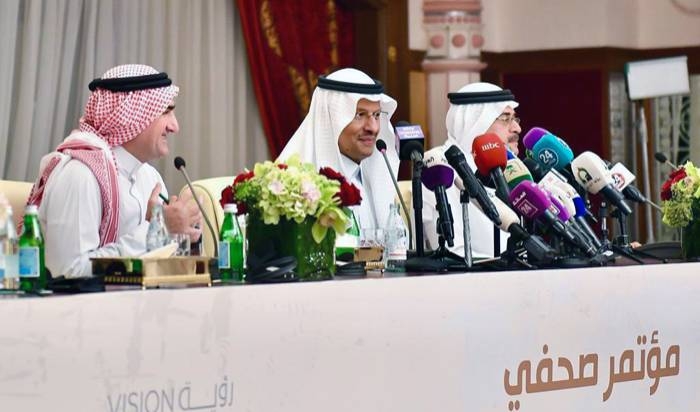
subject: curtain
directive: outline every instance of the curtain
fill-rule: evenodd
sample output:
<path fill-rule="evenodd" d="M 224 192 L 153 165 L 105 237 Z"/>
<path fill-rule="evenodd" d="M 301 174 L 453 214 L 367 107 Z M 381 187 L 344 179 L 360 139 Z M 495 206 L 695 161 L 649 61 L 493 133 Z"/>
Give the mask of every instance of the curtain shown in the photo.
<path fill-rule="evenodd" d="M 296 0 L 286 1 L 264 0 L 237 0 L 259 109 L 272 158 L 277 157 L 308 111 L 311 97 L 318 75 L 330 73 L 338 68 L 352 66 L 354 51 L 353 46 L 352 13 L 336 5 L 336 0 Z"/>
<path fill-rule="evenodd" d="M 181 155 L 186 159 L 188 172 L 193 179 L 234 174 L 269 156 L 255 101 L 238 13 L 232 0 L 190 1 L 156 0 L 4 0 L 0 17 L 0 103 L 0 171 L 3 179 L 32 180 L 36 178 L 40 158 L 55 148 L 76 126 L 89 93 L 87 83 L 117 64 L 144 63 L 166 72 L 180 88 L 176 111 L 181 131 L 170 138 L 170 154 L 153 164 L 162 174 L 171 193 L 178 193 L 185 181 L 172 165 L 174 156 Z"/>

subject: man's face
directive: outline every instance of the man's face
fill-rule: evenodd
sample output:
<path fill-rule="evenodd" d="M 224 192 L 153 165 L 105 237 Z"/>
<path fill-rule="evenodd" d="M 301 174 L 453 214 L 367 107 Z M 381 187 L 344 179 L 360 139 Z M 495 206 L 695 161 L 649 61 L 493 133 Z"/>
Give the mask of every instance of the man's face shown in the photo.
<path fill-rule="evenodd" d="M 171 105 L 143 131 L 133 139 L 122 146 L 142 162 L 146 162 L 160 158 L 168 154 L 169 152 L 167 137 L 169 133 L 177 133 L 179 130 L 179 125 L 174 112 L 174 105 Z"/>
<path fill-rule="evenodd" d="M 357 163 L 359 164 L 362 160 L 372 155 L 380 128 L 380 103 L 370 101 L 366 99 L 360 99 L 357 105 L 355 118 L 344 128 L 339 137 L 338 144 L 340 152 Z"/>
<path fill-rule="evenodd" d="M 496 119 L 485 133 L 494 133 L 498 135 L 511 152 L 517 155 L 519 151 L 518 146 L 519 134 L 521 130 L 519 123 L 519 119 L 515 120 L 516 119 L 514 110 L 508 106 L 504 110 L 500 116 Z"/>

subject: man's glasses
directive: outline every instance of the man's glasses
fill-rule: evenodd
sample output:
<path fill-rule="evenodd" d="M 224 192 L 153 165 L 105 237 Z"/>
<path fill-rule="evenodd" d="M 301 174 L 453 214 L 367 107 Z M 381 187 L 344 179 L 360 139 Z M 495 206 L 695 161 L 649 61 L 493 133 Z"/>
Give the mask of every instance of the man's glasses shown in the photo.
<path fill-rule="evenodd" d="M 367 120 L 371 118 L 374 120 L 379 121 L 382 115 L 383 115 L 387 113 L 382 111 L 377 111 L 372 113 L 361 111 L 362 112 L 357 112 L 354 117 L 354 121 L 360 122 L 364 123 Z"/>
<path fill-rule="evenodd" d="M 503 122 L 508 125 L 509 125 L 513 122 L 519 125 L 520 123 L 520 118 L 515 116 L 515 114 L 506 114 L 504 113 L 497 117 L 496 120 Z"/>

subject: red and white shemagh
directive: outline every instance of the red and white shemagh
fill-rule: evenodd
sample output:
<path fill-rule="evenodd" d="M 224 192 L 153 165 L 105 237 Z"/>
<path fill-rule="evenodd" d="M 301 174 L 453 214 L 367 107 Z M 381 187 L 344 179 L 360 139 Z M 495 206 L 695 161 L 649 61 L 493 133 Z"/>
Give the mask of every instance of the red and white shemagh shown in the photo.
<path fill-rule="evenodd" d="M 79 130 L 95 135 L 109 146 L 85 138 L 77 138 L 72 134 L 52 152 L 42 159 L 39 176 L 32 189 L 27 204 L 40 205 L 45 186 L 51 173 L 59 163 L 68 159 L 77 159 L 89 168 L 97 179 L 102 199 L 102 213 L 99 231 L 100 246 L 115 242 L 118 234 L 119 195 L 116 164 L 113 155 L 108 151 L 109 147 L 119 146 L 133 139 L 166 111 L 167 107 L 172 104 L 179 91 L 177 86 L 171 86 L 125 92 L 114 92 L 99 88 L 91 94 L 79 123 Z M 144 65 L 122 65 L 108 70 L 101 79 L 133 77 L 159 73 L 155 69 Z"/>

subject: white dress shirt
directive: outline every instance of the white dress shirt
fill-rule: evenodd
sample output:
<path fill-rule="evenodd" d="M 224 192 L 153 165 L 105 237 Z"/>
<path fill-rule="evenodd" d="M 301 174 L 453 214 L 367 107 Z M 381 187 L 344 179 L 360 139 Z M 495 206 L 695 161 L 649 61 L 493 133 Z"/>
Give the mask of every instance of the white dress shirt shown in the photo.
<path fill-rule="evenodd" d="M 53 276 L 82 277 L 92 276 L 90 257 L 124 256 L 136 256 L 146 251 L 146 238 L 149 222 L 145 220 L 149 196 L 157 183 L 161 183 L 161 191 L 167 198 L 167 192 L 161 176 L 151 165 L 141 162 L 120 146 L 112 148 L 118 167 L 119 211 L 119 228 L 116 242 L 99 247 L 99 230 L 102 213 L 102 203 L 99 185 L 91 170 L 79 160 L 70 160 L 56 167 L 49 177 L 39 211 L 39 216 L 45 239 L 45 264 Z"/>

